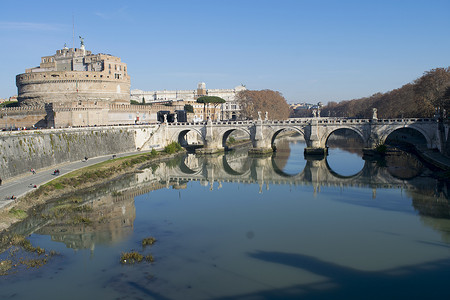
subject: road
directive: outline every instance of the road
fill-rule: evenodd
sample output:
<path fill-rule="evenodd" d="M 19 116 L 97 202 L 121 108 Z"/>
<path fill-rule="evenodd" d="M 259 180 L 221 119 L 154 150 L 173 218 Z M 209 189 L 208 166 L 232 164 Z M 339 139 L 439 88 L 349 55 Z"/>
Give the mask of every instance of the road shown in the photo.
<path fill-rule="evenodd" d="M 0 188 L 0 210 L 15 200 L 10 199 L 13 195 L 18 199 L 34 189 L 34 184 L 38 187 L 58 177 L 52 174 L 55 169 L 60 169 L 60 176 L 82 168 L 88 166 L 112 159 L 112 155 L 88 158 L 88 161 L 80 161 L 70 162 L 52 166 L 46 169 L 36 170 L 36 174 L 32 174 L 31 172 L 15 177 L 3 182 Z M 146 153 L 148 151 L 141 151 L 137 152 L 131 152 L 116 154 L 116 157 L 130 156 L 130 155 Z"/>

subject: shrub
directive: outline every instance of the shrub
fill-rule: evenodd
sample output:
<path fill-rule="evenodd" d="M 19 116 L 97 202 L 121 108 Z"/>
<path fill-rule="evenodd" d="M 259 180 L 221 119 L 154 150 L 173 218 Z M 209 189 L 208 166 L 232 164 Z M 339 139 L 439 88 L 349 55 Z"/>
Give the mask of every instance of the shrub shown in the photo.
<path fill-rule="evenodd" d="M 141 262 L 142 261 L 144 257 L 139 253 L 134 251 L 132 252 L 123 252 L 121 255 L 120 262 L 123 264 L 133 264 L 137 262 Z"/>
<path fill-rule="evenodd" d="M 156 241 L 157 240 L 153 237 L 148 237 L 150 238 L 145 238 L 142 240 L 142 244 L 144 247 L 148 245 L 153 245 Z"/>
<path fill-rule="evenodd" d="M 172 142 L 172 143 L 166 146 L 164 150 L 165 153 L 172 154 L 181 151 L 182 149 L 181 145 L 177 142 Z"/>

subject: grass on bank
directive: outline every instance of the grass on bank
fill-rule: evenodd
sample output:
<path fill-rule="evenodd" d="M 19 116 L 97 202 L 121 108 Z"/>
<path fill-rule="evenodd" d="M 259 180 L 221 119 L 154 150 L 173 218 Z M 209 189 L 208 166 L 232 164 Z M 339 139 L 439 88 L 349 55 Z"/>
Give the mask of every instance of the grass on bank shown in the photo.
<path fill-rule="evenodd" d="M 161 152 L 159 152 L 154 149 L 149 153 L 139 154 L 117 158 L 106 161 L 74 171 L 70 173 L 57 178 L 41 186 L 29 195 L 32 197 L 46 195 L 53 191 L 68 188 L 77 188 L 87 184 L 91 184 L 96 182 L 130 170 L 136 166 L 154 159 L 165 154 L 173 154 L 179 152 L 183 149 L 179 143 L 174 142 L 165 147 L 165 149 Z"/>
<path fill-rule="evenodd" d="M 24 210 L 20 209 L 13 208 L 9 210 L 9 214 L 16 218 L 21 220 L 26 218 L 28 216 L 26 212 Z"/>

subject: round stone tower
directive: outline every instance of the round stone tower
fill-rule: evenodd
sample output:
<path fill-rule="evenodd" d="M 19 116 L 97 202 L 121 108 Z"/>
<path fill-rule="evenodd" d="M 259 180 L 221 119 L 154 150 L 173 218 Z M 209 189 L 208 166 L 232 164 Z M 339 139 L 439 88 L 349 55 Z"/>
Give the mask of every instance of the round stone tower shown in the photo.
<path fill-rule="evenodd" d="M 107 54 L 93 54 L 89 51 L 85 50 L 84 41 L 80 36 L 81 42 L 81 47 L 73 49 L 65 47 L 61 50 L 57 50 L 55 55 L 42 57 L 41 62 L 39 67 L 27 69 L 25 73 L 16 76 L 16 85 L 18 89 L 18 100 L 21 105 L 42 105 L 46 103 L 70 103 L 82 101 L 89 101 L 102 102 L 114 104 L 130 104 L 130 78 L 127 71 L 127 65 L 122 62 L 120 58 Z"/>

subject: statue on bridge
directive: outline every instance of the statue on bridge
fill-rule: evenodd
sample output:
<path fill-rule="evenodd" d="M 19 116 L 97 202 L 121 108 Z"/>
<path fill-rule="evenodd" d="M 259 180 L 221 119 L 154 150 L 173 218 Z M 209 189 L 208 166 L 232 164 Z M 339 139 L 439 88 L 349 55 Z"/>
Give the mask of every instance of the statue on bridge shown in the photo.
<path fill-rule="evenodd" d="M 373 114 L 372 119 L 377 119 L 377 108 L 373 108 L 372 111 L 373 109 Z"/>
<path fill-rule="evenodd" d="M 268 113 L 266 110 L 265 115 L 265 119 L 267 122 L 268 118 Z"/>

